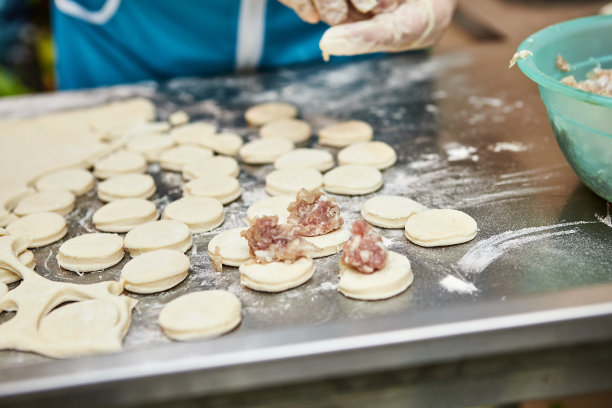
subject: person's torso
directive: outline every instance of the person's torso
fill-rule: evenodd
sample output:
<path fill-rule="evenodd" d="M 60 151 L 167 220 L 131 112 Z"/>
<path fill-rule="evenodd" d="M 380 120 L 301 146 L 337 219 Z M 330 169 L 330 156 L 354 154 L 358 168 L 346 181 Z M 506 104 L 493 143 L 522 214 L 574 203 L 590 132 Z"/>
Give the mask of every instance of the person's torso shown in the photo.
<path fill-rule="evenodd" d="M 325 28 L 323 24 L 312 25 L 302 22 L 292 11 L 275 0 L 184 0 L 171 2 L 167 0 L 54 0 L 53 25 L 56 50 L 58 88 L 69 89 L 134 82 L 149 79 L 157 80 L 185 76 L 206 76 L 229 72 L 315 61 L 322 58 L 317 44 Z"/>

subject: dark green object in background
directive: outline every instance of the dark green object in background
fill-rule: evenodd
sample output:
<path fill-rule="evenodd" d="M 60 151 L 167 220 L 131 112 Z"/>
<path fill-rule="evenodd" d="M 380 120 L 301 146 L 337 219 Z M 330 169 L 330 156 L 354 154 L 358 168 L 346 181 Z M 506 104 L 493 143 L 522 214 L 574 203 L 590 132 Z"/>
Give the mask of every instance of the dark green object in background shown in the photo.
<path fill-rule="evenodd" d="M 565 157 L 580 179 L 593 191 L 608 201 L 612 201 L 612 98 L 582 91 L 561 83 L 560 80 L 567 75 L 574 75 L 577 81 L 585 79 L 587 73 L 599 65 L 606 70 L 612 68 L 612 16 L 593 16 L 569 21 L 551 26 L 536 33 L 528 38 L 519 46 L 518 51 L 529 50 L 533 55 L 518 61 L 519 68 L 531 79 L 539 85 L 540 94 L 548 112 L 548 116 L 558 143 Z M 564 72 L 555 67 L 555 62 L 558 54 L 571 64 L 571 72 Z"/>

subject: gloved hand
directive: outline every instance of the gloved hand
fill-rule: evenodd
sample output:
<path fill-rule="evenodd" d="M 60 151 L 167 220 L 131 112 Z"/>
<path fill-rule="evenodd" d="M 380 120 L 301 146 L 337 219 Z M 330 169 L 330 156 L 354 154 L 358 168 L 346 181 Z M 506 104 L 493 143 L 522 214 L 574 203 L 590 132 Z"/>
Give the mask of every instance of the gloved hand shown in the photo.
<path fill-rule="evenodd" d="M 353 55 L 377 52 L 395 52 L 428 47 L 435 43 L 451 20 L 456 0 L 278 0 L 292 9 L 305 21 L 311 23 L 323 21 L 332 26 L 324 34 L 319 43 L 325 59 L 330 55 Z"/>

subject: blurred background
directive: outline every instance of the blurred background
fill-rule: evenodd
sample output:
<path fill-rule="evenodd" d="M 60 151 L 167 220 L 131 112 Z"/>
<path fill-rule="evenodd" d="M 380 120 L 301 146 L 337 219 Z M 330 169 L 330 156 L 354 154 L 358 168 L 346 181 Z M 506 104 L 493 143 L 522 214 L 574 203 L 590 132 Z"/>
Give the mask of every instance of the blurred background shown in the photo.
<path fill-rule="evenodd" d="M 53 71 L 53 53 L 49 14 L 50 0 L 0 0 L 0 96 L 53 90 L 54 86 Z"/>
<path fill-rule="evenodd" d="M 433 52 L 440 53 L 474 45 L 478 43 L 495 41 L 509 43 L 516 46 L 530 34 L 550 24 L 570 19 L 598 13 L 610 0 L 458 0 L 458 5 L 453 22 Z M 53 0 L 0 0 L 0 96 L 49 91 L 54 90 L 54 58 L 50 14 L 50 8 Z"/>

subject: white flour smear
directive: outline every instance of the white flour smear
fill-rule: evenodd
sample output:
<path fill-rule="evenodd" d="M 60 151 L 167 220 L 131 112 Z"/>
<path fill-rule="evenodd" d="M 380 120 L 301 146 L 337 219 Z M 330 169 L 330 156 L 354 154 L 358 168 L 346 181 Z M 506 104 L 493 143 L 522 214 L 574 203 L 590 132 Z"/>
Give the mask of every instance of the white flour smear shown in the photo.
<path fill-rule="evenodd" d="M 498 142 L 493 145 L 489 145 L 488 148 L 490 150 L 497 153 L 504 151 L 516 152 L 520 152 L 528 150 L 528 146 L 525 145 L 519 142 Z"/>
<path fill-rule="evenodd" d="M 457 278 L 451 275 L 448 275 L 440 281 L 440 285 L 450 292 L 456 293 L 467 294 L 471 294 L 477 292 L 478 290 L 473 284 Z"/>
<path fill-rule="evenodd" d="M 469 146 L 464 146 L 454 142 L 445 145 L 445 149 L 448 156 L 448 161 L 451 162 L 456 161 L 467 160 L 478 161 L 480 157 L 476 154 L 477 150 L 475 147 Z"/>
<path fill-rule="evenodd" d="M 607 206 L 606 216 L 604 217 L 597 214 L 595 214 L 595 218 L 599 221 L 606 225 L 610 227 L 612 227 L 612 218 L 610 212 L 610 204 L 608 201 Z"/>
<path fill-rule="evenodd" d="M 459 261 L 456 266 L 460 272 L 474 274 L 483 272 L 490 264 L 507 252 L 520 247 L 528 243 L 553 237 L 573 234 L 579 231 L 577 228 L 570 228 L 578 225 L 594 223 L 587 221 L 577 221 L 547 226 L 526 228 L 515 231 L 509 231 L 493 236 L 478 243 L 465 254 Z"/>
<path fill-rule="evenodd" d="M 504 103 L 501 99 L 497 98 L 490 97 L 470 96 L 468 99 L 468 103 L 476 109 L 480 109 L 486 106 L 487 107 L 498 108 L 502 107 Z"/>
<path fill-rule="evenodd" d="M 481 205 L 493 202 L 511 201 L 514 200 L 522 199 L 529 196 L 546 192 L 551 192 L 560 188 L 559 186 L 552 186 L 548 187 L 538 187 L 520 188 L 511 190 L 492 193 L 481 194 L 457 200 L 455 205 L 460 206 L 472 206 Z"/>

